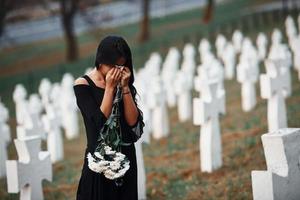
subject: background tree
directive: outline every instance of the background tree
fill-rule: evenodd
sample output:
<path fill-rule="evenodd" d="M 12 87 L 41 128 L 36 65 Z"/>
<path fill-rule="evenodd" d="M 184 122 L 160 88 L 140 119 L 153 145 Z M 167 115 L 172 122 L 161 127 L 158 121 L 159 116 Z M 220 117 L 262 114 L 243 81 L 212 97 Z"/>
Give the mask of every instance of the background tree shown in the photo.
<path fill-rule="evenodd" d="M 79 6 L 79 0 L 60 0 L 60 7 L 62 23 L 64 31 L 65 38 L 67 51 L 67 60 L 70 61 L 74 61 L 78 59 L 79 55 L 78 50 L 78 46 L 75 32 L 74 27 L 74 18 Z"/>
<path fill-rule="evenodd" d="M 0 0 L 0 37 L 3 34 L 5 25 L 5 18 L 8 12 L 13 8 L 14 2 L 16 0 Z"/>
<path fill-rule="evenodd" d="M 203 18 L 203 22 L 207 24 L 208 23 L 212 20 L 214 5 L 215 1 L 214 3 L 214 0 L 207 0 L 207 4 L 206 8 L 204 12 Z"/>
<path fill-rule="evenodd" d="M 146 41 L 148 40 L 150 35 L 149 32 L 149 6 L 150 0 L 142 0 L 141 6 L 142 10 L 142 19 L 140 25 L 140 30 L 139 41 L 142 42 Z"/>

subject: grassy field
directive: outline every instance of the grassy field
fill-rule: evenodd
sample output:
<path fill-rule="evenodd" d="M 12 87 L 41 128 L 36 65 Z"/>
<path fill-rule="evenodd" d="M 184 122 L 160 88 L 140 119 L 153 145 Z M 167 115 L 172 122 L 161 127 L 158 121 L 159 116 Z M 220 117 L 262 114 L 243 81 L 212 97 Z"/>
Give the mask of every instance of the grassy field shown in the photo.
<path fill-rule="evenodd" d="M 255 109 L 249 113 L 245 113 L 241 110 L 240 93 L 240 84 L 235 81 L 225 81 L 226 95 L 226 115 L 220 117 L 221 123 L 223 154 L 223 160 L 224 164 L 222 168 L 210 174 L 200 172 L 199 146 L 199 138 L 200 128 L 193 125 L 191 120 L 186 123 L 179 123 L 176 109 L 169 109 L 171 133 L 169 137 L 158 141 L 152 140 L 150 145 L 143 145 L 144 156 L 147 176 L 147 197 L 151 200 L 161 200 L 168 199 L 172 200 L 221 199 L 252 199 L 251 182 L 250 175 L 252 170 L 265 170 L 266 168 L 260 136 L 267 131 L 266 116 L 267 112 L 266 101 L 259 97 L 260 93 L 257 86 L 257 99 L 258 103 Z M 100 38 L 106 34 L 119 34 L 125 37 L 129 42 L 133 52 L 135 68 L 141 68 L 152 51 L 159 51 L 163 57 L 170 46 L 176 45 L 181 50 L 184 43 L 190 41 L 196 46 L 202 37 L 207 37 L 212 40 L 217 32 L 230 33 L 233 27 L 247 28 L 245 33 L 252 38 L 256 37 L 257 31 L 263 31 L 269 34 L 274 27 L 282 28 L 283 22 L 279 21 L 261 25 L 244 25 L 247 21 L 237 22 L 242 11 L 246 7 L 257 1 L 243 0 L 235 0 L 217 7 L 213 22 L 209 26 L 201 23 L 201 10 L 196 9 L 151 21 L 151 39 L 142 45 L 136 42 L 138 31 L 138 24 L 132 24 L 109 30 L 98 30 L 78 36 L 80 47 L 80 60 L 73 63 L 65 63 L 64 52 L 65 45 L 62 39 L 55 39 L 21 46 L 0 51 L 0 97 L 10 109 L 11 118 L 9 122 L 12 129 L 13 138 L 15 138 L 15 121 L 12 97 L 12 92 L 16 83 L 23 83 L 26 87 L 29 94 L 35 92 L 42 77 L 47 77 L 54 82 L 60 80 L 64 72 L 70 72 L 75 76 L 81 75 L 86 68 L 92 65 L 96 46 Z M 65 160 L 53 165 L 54 174 L 52 183 L 43 182 L 45 199 L 52 200 L 74 199 L 81 170 L 84 150 L 86 143 L 84 128 L 81 120 L 81 137 L 72 141 L 64 141 Z M 293 94 L 287 101 L 288 123 L 290 127 L 300 127 L 300 85 L 296 74 L 293 70 Z M 0 200 L 18 200 L 19 194 L 7 194 L 6 179 L 1 179 L 0 184 Z M 9 159 L 17 159 L 16 152 L 14 145 L 10 143 L 9 150 Z"/>

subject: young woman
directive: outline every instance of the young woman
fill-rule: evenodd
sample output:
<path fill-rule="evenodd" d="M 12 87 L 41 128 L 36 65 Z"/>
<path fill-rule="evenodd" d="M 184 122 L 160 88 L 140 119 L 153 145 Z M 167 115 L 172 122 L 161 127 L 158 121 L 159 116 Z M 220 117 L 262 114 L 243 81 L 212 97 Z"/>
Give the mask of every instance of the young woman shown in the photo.
<path fill-rule="evenodd" d="M 123 38 L 116 36 L 106 36 L 100 43 L 97 50 L 95 64 L 95 68 L 87 74 L 80 77 L 75 81 L 74 88 L 77 104 L 81 112 L 85 125 L 87 140 L 87 147 L 85 152 L 83 168 L 77 191 L 77 200 L 135 200 L 138 198 L 137 193 L 137 173 L 136 156 L 134 144 L 140 137 L 142 133 L 142 128 L 144 124 L 141 110 L 137 107 L 136 96 L 137 92 L 133 84 L 134 78 L 131 51 L 127 43 Z M 120 120 L 123 141 L 132 145 L 128 146 L 122 146 L 121 152 L 126 155 L 130 162 L 130 168 L 122 179 L 123 184 L 119 187 L 114 180 L 107 179 L 103 174 L 96 173 L 90 170 L 88 166 L 87 155 L 88 152 L 94 152 L 99 134 L 101 129 L 111 113 L 116 88 L 120 82 L 123 96 L 120 106 L 121 115 Z"/>

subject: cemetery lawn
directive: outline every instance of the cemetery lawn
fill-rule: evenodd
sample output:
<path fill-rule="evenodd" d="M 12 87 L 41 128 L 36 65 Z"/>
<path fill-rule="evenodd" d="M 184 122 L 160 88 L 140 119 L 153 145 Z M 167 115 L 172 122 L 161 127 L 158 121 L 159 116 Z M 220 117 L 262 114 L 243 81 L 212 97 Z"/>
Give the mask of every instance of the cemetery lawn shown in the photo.
<path fill-rule="evenodd" d="M 260 136 L 267 131 L 266 113 L 267 113 L 266 101 L 258 97 L 258 103 L 255 110 L 245 114 L 241 109 L 240 94 L 240 85 L 235 81 L 225 81 L 226 95 L 226 115 L 221 117 L 221 125 L 223 152 L 223 160 L 224 164 L 222 168 L 210 174 L 200 172 L 199 145 L 199 136 L 200 128 L 196 126 L 192 125 L 192 120 L 185 123 L 179 123 L 176 109 L 170 109 L 170 113 L 171 133 L 169 137 L 158 141 L 152 140 L 150 145 L 143 145 L 144 156 L 147 176 L 147 196 L 149 200 L 187 200 L 210 199 L 252 199 L 251 178 L 251 170 L 265 170 L 266 166 Z M 86 140 L 85 140 L 83 124 L 81 120 L 81 133 L 80 138 L 70 141 L 65 140 L 65 160 L 53 165 L 54 174 L 52 183 L 43 181 L 45 200 L 54 200 L 75 199 L 75 196 L 81 171 L 83 156 Z M 293 75 L 293 95 L 287 101 L 287 110 L 289 127 L 300 127 L 300 83 L 297 79 L 295 71 L 292 71 Z M 0 200 L 11 200 L 18 199 L 18 194 L 8 194 L 6 191 L 6 182 L 4 178 L 0 182 Z M 11 144 L 9 147 L 9 159 L 16 159 L 16 154 L 15 147 Z M 13 117 L 10 122 L 13 127 L 15 124 Z"/>

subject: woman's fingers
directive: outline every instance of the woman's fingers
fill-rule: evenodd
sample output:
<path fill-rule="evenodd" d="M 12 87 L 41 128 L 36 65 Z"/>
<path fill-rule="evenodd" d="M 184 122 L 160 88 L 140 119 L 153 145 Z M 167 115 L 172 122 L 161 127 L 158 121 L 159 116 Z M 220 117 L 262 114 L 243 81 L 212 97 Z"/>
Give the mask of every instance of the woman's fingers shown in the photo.
<path fill-rule="evenodd" d="M 112 68 L 114 69 L 112 75 L 112 77 L 114 80 L 118 71 L 118 69 L 116 68 Z"/>
<path fill-rule="evenodd" d="M 118 75 L 117 80 L 119 81 L 121 79 L 123 74 L 122 73 L 121 71 Z"/>
<path fill-rule="evenodd" d="M 114 79 L 117 80 L 118 77 L 121 72 L 120 69 L 116 69 L 116 71 L 114 75 Z"/>

